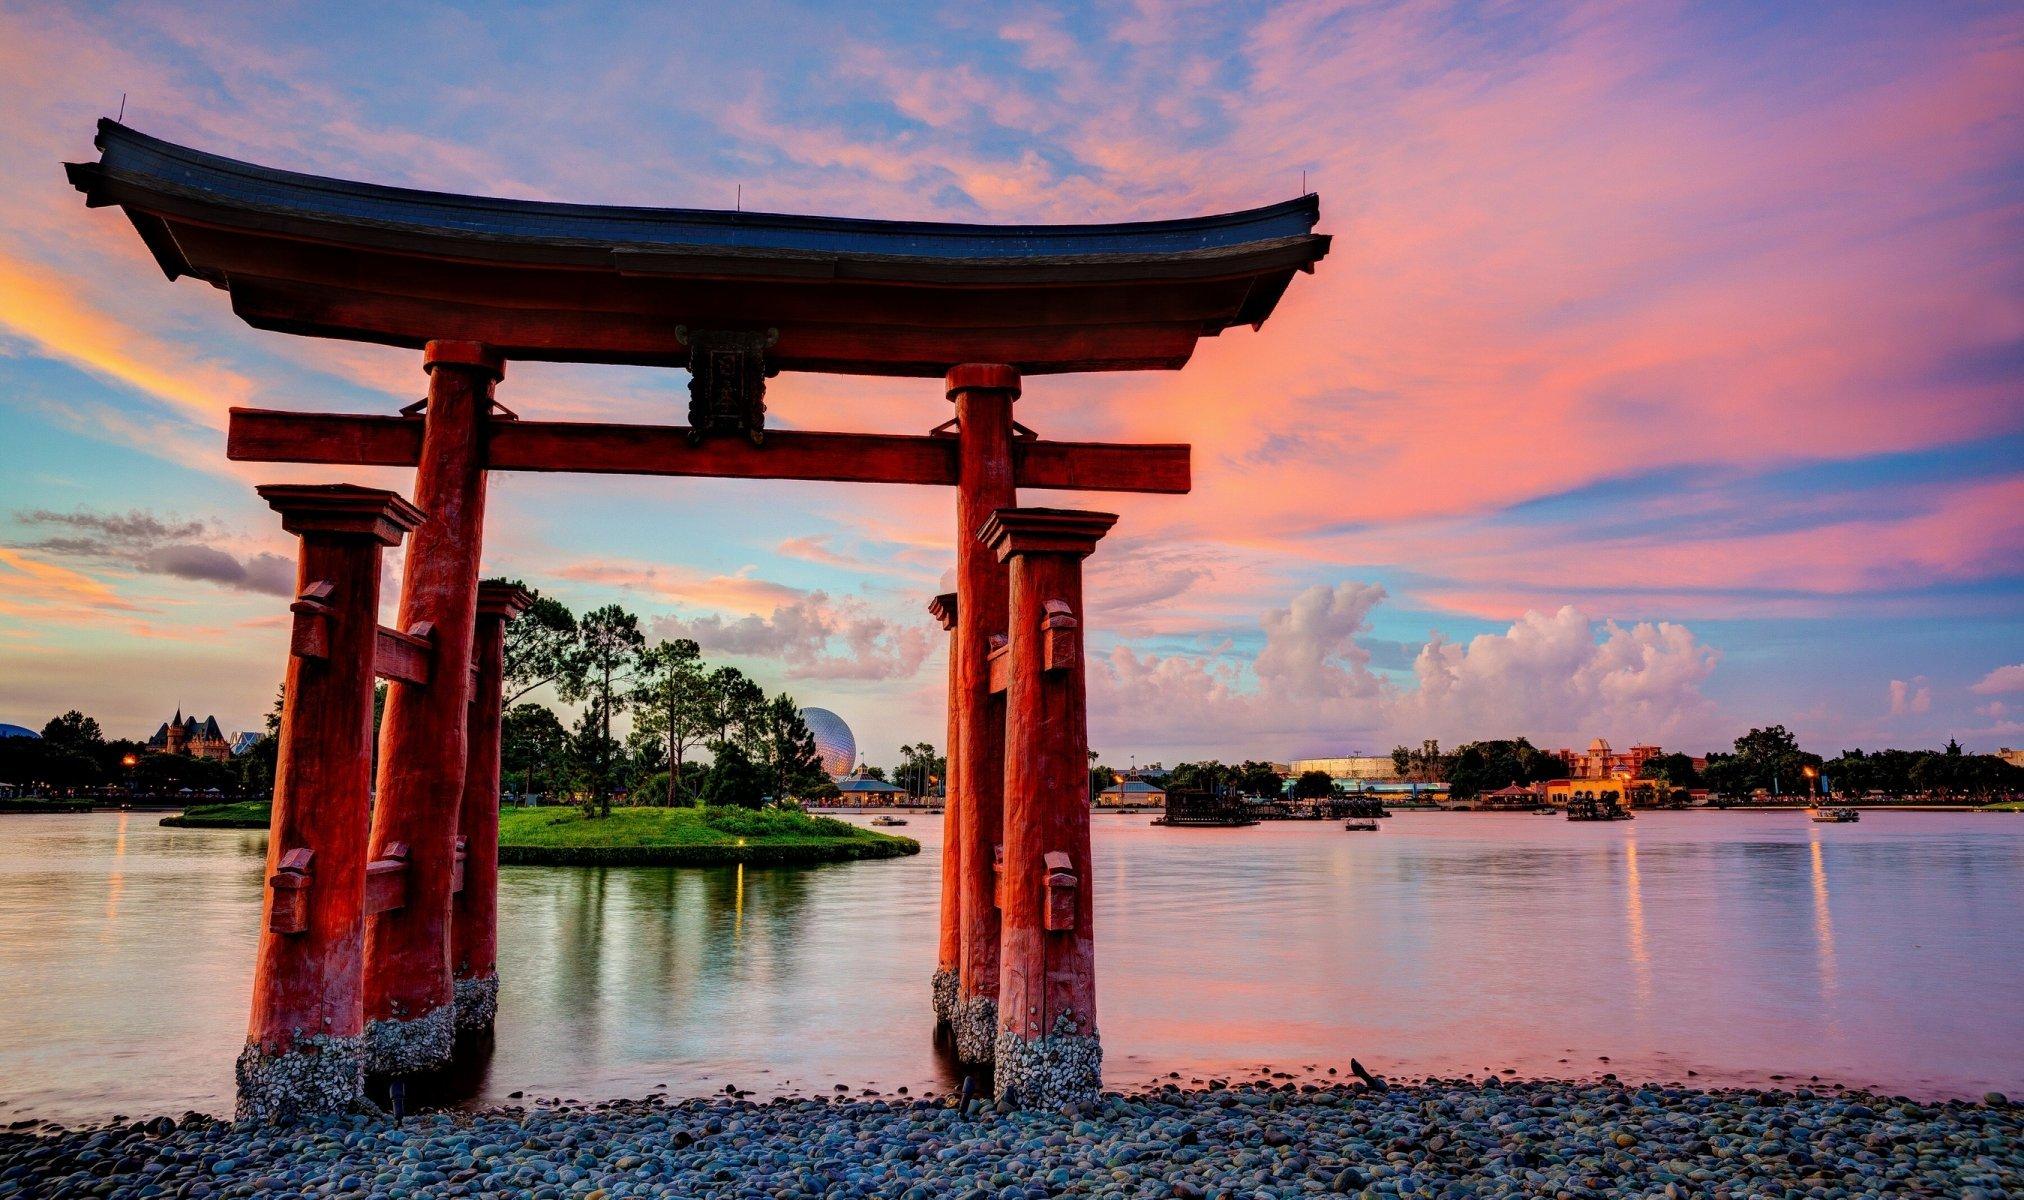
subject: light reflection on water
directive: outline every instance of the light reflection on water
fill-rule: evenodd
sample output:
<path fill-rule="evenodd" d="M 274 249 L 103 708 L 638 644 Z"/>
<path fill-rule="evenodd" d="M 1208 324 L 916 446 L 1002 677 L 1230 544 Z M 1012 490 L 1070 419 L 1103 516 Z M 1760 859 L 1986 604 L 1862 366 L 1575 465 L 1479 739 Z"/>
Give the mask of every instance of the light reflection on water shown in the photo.
<path fill-rule="evenodd" d="M 2012 1001 L 2024 978 L 2024 821 L 1972 814 L 1866 814 L 1860 825 L 1813 826 L 1798 814 L 1656 813 L 1631 823 L 1575 824 L 1523 814 L 1400 814 L 1374 836 L 1304 822 L 1233 830 L 1165 830 L 1112 814 L 1096 818 L 1100 1022 L 1111 1083 L 1122 1086 L 1257 1066 L 1343 1065 L 1351 1055 L 1393 1074 L 1519 1071 L 1755 1083 L 1776 1072 L 1938 1095 L 2024 1090 L 2024 1017 Z M 503 1102 L 511 1092 L 588 1099 L 648 1092 L 827 1090 L 833 1084 L 948 1088 L 953 1068 L 931 1045 L 926 989 L 934 953 L 941 831 L 936 817 L 913 817 L 907 831 L 926 846 L 919 858 L 802 870 L 506 869 L 502 874 L 501 1017 L 493 1054 L 464 1073 L 478 1102 Z M 11 816 L 0 822 L 0 1113 L 76 1119 L 230 1107 L 231 1062 L 243 1040 L 265 837 L 256 833 L 160 829 L 149 815 Z"/>

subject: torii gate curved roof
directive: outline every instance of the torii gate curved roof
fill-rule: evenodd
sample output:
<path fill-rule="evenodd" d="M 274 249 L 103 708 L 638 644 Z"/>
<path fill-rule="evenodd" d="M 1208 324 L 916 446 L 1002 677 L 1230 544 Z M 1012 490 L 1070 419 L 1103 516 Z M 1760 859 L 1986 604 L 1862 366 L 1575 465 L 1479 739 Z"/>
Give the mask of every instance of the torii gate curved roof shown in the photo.
<path fill-rule="evenodd" d="M 1320 208 L 1314 194 L 1264 208 L 1189 219 L 1114 224 L 997 226 L 553 203 L 457 195 L 338 180 L 249 164 L 165 142 L 106 119 L 98 127 L 99 162 L 67 164 L 69 178 L 92 206 L 120 205 L 169 277 L 196 276 L 230 292 L 235 313 L 258 328 L 414 347 L 434 338 L 484 341 L 510 358 L 682 365 L 688 356 L 676 328 L 779 330 L 770 360 L 783 369 L 883 375 L 939 375 L 959 361 L 1004 362 L 1026 373 L 1179 368 L 1202 336 L 1267 319 L 1296 270 L 1309 270 L 1328 251 L 1329 237 L 1312 233 Z"/>

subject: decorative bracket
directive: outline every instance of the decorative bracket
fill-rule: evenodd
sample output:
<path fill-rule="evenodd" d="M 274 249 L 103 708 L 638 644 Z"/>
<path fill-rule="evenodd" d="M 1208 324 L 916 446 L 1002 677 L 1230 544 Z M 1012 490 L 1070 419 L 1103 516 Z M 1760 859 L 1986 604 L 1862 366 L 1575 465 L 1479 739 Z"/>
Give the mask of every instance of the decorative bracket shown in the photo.
<path fill-rule="evenodd" d="M 1045 614 L 1042 623 L 1043 639 L 1042 670 L 1048 672 L 1066 670 L 1076 665 L 1078 658 L 1078 621 L 1065 601 L 1056 599 L 1046 601 L 1043 606 Z"/>
<path fill-rule="evenodd" d="M 1067 932 L 1075 930 L 1076 922 L 1078 880 L 1073 871 L 1072 859 L 1067 852 L 1053 851 L 1044 855 L 1046 898 L 1043 917 L 1043 929 L 1048 932 Z"/>
<path fill-rule="evenodd" d="M 986 669 L 988 692 L 993 695 L 1009 693 L 1012 671 L 1009 645 L 997 644 L 986 654 Z"/>
<path fill-rule="evenodd" d="M 387 845 L 384 856 L 369 862 L 366 869 L 365 910 L 367 915 L 397 910 L 405 907 L 409 858 L 409 848 L 406 843 L 392 842 Z"/>
<path fill-rule="evenodd" d="M 688 444 L 698 447 L 708 435 L 743 434 L 755 448 L 764 444 L 765 380 L 776 374 L 778 368 L 767 361 L 766 352 L 778 342 L 779 330 L 692 330 L 685 326 L 676 326 L 675 339 L 689 349 L 690 392 Z"/>
<path fill-rule="evenodd" d="M 277 864 L 276 871 L 268 880 L 268 885 L 273 894 L 268 923 L 270 931 L 282 934 L 300 934 L 308 929 L 308 905 L 313 853 L 309 848 L 295 848 L 286 852 Z"/>
<path fill-rule="evenodd" d="M 323 660 L 329 653 L 329 620 L 336 610 L 328 601 L 334 593 L 334 582 L 322 580 L 309 585 L 289 607 L 294 616 L 291 633 L 290 653 L 298 657 Z"/>

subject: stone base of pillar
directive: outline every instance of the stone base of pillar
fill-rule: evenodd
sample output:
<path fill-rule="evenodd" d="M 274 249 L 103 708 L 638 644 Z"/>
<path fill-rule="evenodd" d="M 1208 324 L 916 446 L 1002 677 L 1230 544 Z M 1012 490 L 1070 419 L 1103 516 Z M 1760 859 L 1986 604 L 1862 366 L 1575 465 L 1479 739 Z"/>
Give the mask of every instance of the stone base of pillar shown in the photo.
<path fill-rule="evenodd" d="M 374 1075 L 401 1075 L 431 1072 L 449 1065 L 453 1056 L 456 1024 L 455 1005 L 444 1005 L 413 1019 L 369 1020 L 365 1034 L 366 1070 Z"/>
<path fill-rule="evenodd" d="M 1053 1035 L 1034 1040 L 1006 1031 L 998 1032 L 995 1048 L 994 1081 L 995 1098 L 1029 1109 L 1055 1108 L 1065 1104 L 1081 1104 L 1097 1100 L 1101 1090 L 1101 1045 L 1098 1036 L 1075 1033 L 1073 1025 L 1065 1020 Z"/>
<path fill-rule="evenodd" d="M 499 980 L 495 975 L 482 978 L 456 980 L 454 984 L 455 1029 L 459 1034 L 487 1031 L 494 1027 L 498 1003 Z"/>
<path fill-rule="evenodd" d="M 997 1035 L 997 1005 L 994 998 L 974 996 L 955 999 L 949 1019 L 958 1059 L 968 1065 L 992 1062 Z"/>
<path fill-rule="evenodd" d="M 271 1123 L 302 1117 L 351 1112 L 364 1108 L 364 1038 L 317 1036 L 298 1040 L 295 1050 L 271 1055 L 257 1043 L 248 1043 L 235 1064 L 237 1091 L 236 1115 L 239 1119 Z"/>
<path fill-rule="evenodd" d="M 934 1015 L 938 1025 L 951 1025 L 958 1001 L 959 977 L 956 971 L 938 970 L 931 976 L 931 991 Z"/>

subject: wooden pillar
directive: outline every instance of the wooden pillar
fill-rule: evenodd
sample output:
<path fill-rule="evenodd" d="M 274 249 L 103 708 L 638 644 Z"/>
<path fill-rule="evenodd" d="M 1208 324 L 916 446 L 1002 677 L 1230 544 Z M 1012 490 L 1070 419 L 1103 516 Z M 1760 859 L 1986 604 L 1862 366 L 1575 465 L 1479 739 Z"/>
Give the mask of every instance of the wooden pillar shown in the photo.
<path fill-rule="evenodd" d="M 374 673 L 382 552 L 424 519 L 421 511 L 389 491 L 349 486 L 268 485 L 256 489 L 300 540 L 290 657 L 286 669 L 263 907 L 247 1044 L 236 1065 L 239 1117 L 264 1121 L 344 1111 L 364 1096 L 363 928 Z"/>
<path fill-rule="evenodd" d="M 451 937 L 456 1023 L 458 1032 L 480 1032 L 492 1029 L 497 1007 L 497 899 L 504 643 L 506 624 L 532 604 L 533 597 L 521 586 L 499 582 L 479 584 L 473 656 L 474 666 L 468 721 L 468 757 L 459 825 L 463 852 L 461 882 L 452 902 Z"/>
<path fill-rule="evenodd" d="M 486 476 L 484 436 L 494 385 L 504 372 L 501 360 L 484 346 L 472 342 L 430 341 L 424 354 L 429 384 L 414 500 L 428 515 L 409 540 L 399 606 L 399 629 L 412 632 L 425 627 L 433 641 L 433 668 L 428 684 L 392 684 L 383 715 L 371 845 L 375 858 L 395 857 L 403 845 L 408 855 L 403 903 L 368 918 L 366 940 L 367 1067 L 373 1073 L 400 1074 L 434 1069 L 449 1063 L 454 1043 L 454 1011 L 449 929 L 457 831 L 467 766 L 468 704 Z"/>
<path fill-rule="evenodd" d="M 1016 504 L 1012 456 L 1012 406 L 1021 389 L 1017 370 L 1003 364 L 964 364 L 947 372 L 947 396 L 955 403 L 958 426 L 956 696 L 959 714 L 956 747 L 961 765 L 955 770 L 964 794 L 957 834 L 960 873 L 959 904 L 962 940 L 957 999 L 951 1019 L 958 1058 L 969 1063 L 989 1062 L 996 1039 L 1000 926 L 994 865 L 1002 833 L 1002 793 L 1004 766 L 1004 698 L 991 693 L 988 657 L 993 636 L 1005 633 L 1008 590 L 1007 569 L 976 536 L 993 512 Z"/>
<path fill-rule="evenodd" d="M 979 536 L 1011 567 L 1005 766 L 1005 843 L 1002 872 L 1003 933 L 994 1081 L 999 1096 L 1033 1108 L 1090 1100 L 1101 1090 L 1101 1049 L 1096 1025 L 1091 854 L 1081 564 L 1117 519 L 1113 514 L 1027 507 L 996 512 Z"/>
<path fill-rule="evenodd" d="M 944 830 L 937 965 L 930 984 L 937 1031 L 951 1027 L 959 990 L 962 939 L 961 914 L 962 861 L 960 832 L 962 821 L 959 681 L 955 632 L 958 622 L 958 596 L 952 592 L 936 596 L 928 610 L 950 635 L 947 706 Z"/>

